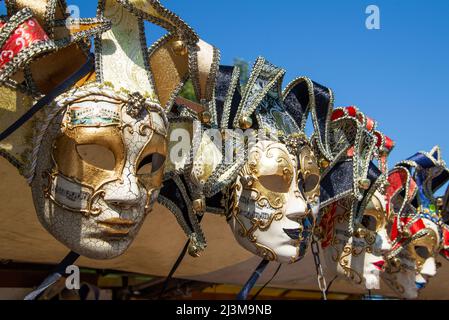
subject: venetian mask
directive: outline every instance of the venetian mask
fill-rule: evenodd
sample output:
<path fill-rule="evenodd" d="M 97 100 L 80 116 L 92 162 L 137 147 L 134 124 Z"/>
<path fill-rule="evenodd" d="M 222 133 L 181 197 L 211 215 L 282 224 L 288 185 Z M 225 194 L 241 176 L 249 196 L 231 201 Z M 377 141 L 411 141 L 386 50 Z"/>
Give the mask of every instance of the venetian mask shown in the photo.
<path fill-rule="evenodd" d="M 368 289 L 378 289 L 380 286 L 380 273 L 382 272 L 384 265 L 383 253 L 390 249 L 390 245 L 388 239 L 386 231 L 386 219 L 384 198 L 380 192 L 376 191 L 366 207 L 361 220 L 361 224 L 357 225 L 352 236 L 348 231 L 348 227 L 350 222 L 351 201 L 346 199 L 342 199 L 324 209 L 323 216 L 320 225 L 323 235 L 321 243 L 326 261 L 328 277 L 336 276 L 337 274 L 341 274 L 349 278 L 351 281 Z"/>
<path fill-rule="evenodd" d="M 380 277 L 384 264 L 383 253 L 389 250 L 390 246 L 385 228 L 386 220 L 384 191 L 386 164 L 386 159 L 394 144 L 392 140 L 376 129 L 376 122 L 371 119 L 354 107 L 350 106 L 345 108 L 336 108 L 331 115 L 332 122 L 329 130 L 331 138 L 330 147 L 333 156 L 328 164 L 324 168 L 322 175 L 322 194 L 328 197 L 322 197 L 322 207 L 320 213 L 320 225 L 321 245 L 325 257 L 327 277 L 332 278 L 339 276 L 365 289 L 378 289 L 380 285 Z M 377 159 L 378 165 L 374 164 Z"/>
<path fill-rule="evenodd" d="M 165 127 L 167 126 L 162 117 L 151 104 L 142 103 L 136 111 L 136 104 L 105 87 L 99 94 L 91 94 L 87 88 L 83 88 L 84 94 L 77 92 L 77 98 L 67 98 L 67 107 L 50 122 L 39 152 L 35 178 L 32 184 L 32 190 L 38 217 L 45 228 L 56 238 L 73 250 L 87 257 L 110 258 L 120 255 L 131 243 L 157 198 L 162 182 L 165 158 L 167 154 Z"/>
<path fill-rule="evenodd" d="M 240 173 L 232 191 L 231 202 L 231 213 L 229 223 L 238 242 L 246 249 L 268 260 L 286 263 L 294 263 L 303 257 L 311 238 L 319 203 L 319 172 L 314 154 L 307 145 L 303 146 L 297 156 L 291 153 L 284 144 L 273 141 L 259 141 L 249 149 L 248 161 Z"/>
<path fill-rule="evenodd" d="M 168 127 L 167 114 L 188 72 L 192 72 L 191 81 L 198 82 L 201 66 L 207 67 L 208 58 L 196 57 L 199 62 L 195 70 L 187 68 L 189 54 L 192 50 L 204 52 L 214 48 L 199 39 L 192 29 L 173 13 L 157 2 L 99 0 L 98 17 L 93 19 L 66 19 L 67 5 L 59 1 L 36 0 L 36 1 L 7 2 L 9 21 L 0 21 L 0 29 L 14 31 L 6 34 L 8 46 L 14 49 L 10 68 L 0 70 L 0 95 L 3 102 L 0 106 L 0 131 L 2 135 L 0 154 L 17 167 L 30 184 L 37 215 L 41 223 L 55 238 L 80 255 L 96 259 L 113 258 L 123 253 L 134 239 L 146 216 L 151 210 L 161 188 L 167 151 L 166 131 Z M 145 39 L 144 20 L 149 20 L 167 29 L 169 34 L 153 46 L 149 52 Z M 88 47 L 95 36 L 94 48 Z M 172 77 L 165 77 L 169 71 Z M 204 89 L 202 83 L 197 89 Z"/>
<path fill-rule="evenodd" d="M 437 266 L 435 258 L 440 251 L 445 256 L 446 231 L 441 214 L 442 208 L 441 200 L 435 198 L 434 193 L 449 180 L 448 171 L 444 162 L 441 157 L 440 149 L 437 145 L 429 152 L 419 152 L 405 161 L 399 163 L 389 174 L 389 185 L 386 192 L 389 205 L 389 216 L 388 231 L 392 244 L 392 249 L 386 255 L 387 265 L 383 278 L 388 285 L 401 297 L 412 299 L 418 297 L 419 290 L 425 287 L 431 277 L 436 276 Z"/>
<path fill-rule="evenodd" d="M 401 296 L 408 299 L 413 299 L 418 297 L 419 290 L 425 286 L 430 278 L 436 275 L 436 263 L 435 259 L 440 249 L 440 235 L 439 226 L 431 219 L 419 215 L 414 218 L 407 218 L 395 219 L 391 228 L 390 236 L 393 242 L 393 247 L 387 256 L 388 262 L 385 272 L 382 276 L 386 283 L 396 292 Z M 402 224 L 402 232 L 399 232 L 400 228 L 397 224 Z"/>

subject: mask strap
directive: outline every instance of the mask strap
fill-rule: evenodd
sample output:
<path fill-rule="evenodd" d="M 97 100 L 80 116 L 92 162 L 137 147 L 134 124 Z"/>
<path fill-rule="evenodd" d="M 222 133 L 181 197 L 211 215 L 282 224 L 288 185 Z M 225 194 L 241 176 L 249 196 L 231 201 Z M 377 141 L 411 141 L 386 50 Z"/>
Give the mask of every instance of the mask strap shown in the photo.
<path fill-rule="evenodd" d="M 263 259 L 254 271 L 239 293 L 236 298 L 238 300 L 247 300 L 249 293 L 254 286 L 257 281 L 266 268 L 270 261 Z"/>
<path fill-rule="evenodd" d="M 79 254 L 75 253 L 74 251 L 70 251 L 68 255 L 60 262 L 49 276 L 33 291 L 26 296 L 23 300 L 35 300 L 47 289 L 58 281 L 65 273 L 68 266 L 73 265 L 78 258 L 79 258 Z"/>
<path fill-rule="evenodd" d="M 278 273 L 283 264 L 279 263 L 279 265 L 274 273 L 270 279 L 260 288 L 252 298 L 251 300 L 256 300 L 256 299 L 258 296 L 263 290 L 275 277 Z"/>
<path fill-rule="evenodd" d="M 35 104 L 29 110 L 10 126 L 0 134 L 0 141 L 4 140 L 32 118 L 34 114 L 35 114 L 44 107 L 48 105 L 55 99 L 69 88 L 73 87 L 80 79 L 89 73 L 92 69 L 94 65 L 94 59 L 92 54 L 90 54 L 88 60 L 82 67 L 54 89 L 48 94 L 41 99 Z"/>

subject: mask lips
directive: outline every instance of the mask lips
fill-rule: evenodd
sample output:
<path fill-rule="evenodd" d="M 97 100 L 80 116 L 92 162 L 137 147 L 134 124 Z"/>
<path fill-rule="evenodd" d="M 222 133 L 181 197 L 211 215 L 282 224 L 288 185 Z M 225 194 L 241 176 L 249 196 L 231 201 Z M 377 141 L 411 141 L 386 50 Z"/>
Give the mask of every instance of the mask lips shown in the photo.
<path fill-rule="evenodd" d="M 292 229 L 285 229 L 284 227 L 283 231 L 292 239 L 295 240 L 299 240 L 300 236 L 302 230 L 300 228 Z"/>

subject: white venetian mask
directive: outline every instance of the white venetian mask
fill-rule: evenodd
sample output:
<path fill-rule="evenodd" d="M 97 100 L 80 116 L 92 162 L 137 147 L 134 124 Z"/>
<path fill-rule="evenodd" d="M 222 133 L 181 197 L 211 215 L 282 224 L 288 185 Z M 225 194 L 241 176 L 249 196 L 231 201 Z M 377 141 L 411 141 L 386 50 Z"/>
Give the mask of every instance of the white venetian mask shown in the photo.
<path fill-rule="evenodd" d="M 404 218 L 402 222 L 405 224 L 405 233 L 398 234 L 397 229 L 394 224 L 399 220 L 394 221 L 390 235 L 395 244 L 388 256 L 388 264 L 385 271 L 382 276 L 386 283 L 400 296 L 409 299 L 413 299 L 418 297 L 419 290 L 425 286 L 431 277 L 436 275 L 436 257 L 440 248 L 440 236 L 439 227 L 435 222 L 423 217 L 414 219 Z"/>
<path fill-rule="evenodd" d="M 114 97 L 113 91 L 105 88 L 102 94 L 87 94 L 69 102 L 66 107 L 52 119 L 43 139 L 38 156 L 35 178 L 32 183 L 33 197 L 38 217 L 45 228 L 56 238 L 77 253 L 91 258 L 104 259 L 116 257 L 126 250 L 136 235 L 146 216 L 151 210 L 162 184 L 164 162 L 167 152 L 165 132 L 166 125 L 159 114 L 146 105 L 138 111 L 124 101 Z"/>
<path fill-rule="evenodd" d="M 322 218 L 320 222 L 323 237 L 321 244 L 326 261 L 326 269 L 328 277 L 332 277 L 340 275 L 348 279 L 355 284 L 362 286 L 368 289 L 378 289 L 380 286 L 380 273 L 382 272 L 384 264 L 383 253 L 390 249 L 390 246 L 386 231 L 386 216 L 385 211 L 384 198 L 380 192 L 376 191 L 366 208 L 360 225 L 356 226 L 353 237 L 349 232 L 351 201 L 343 199 L 323 209 Z"/>
<path fill-rule="evenodd" d="M 268 260 L 286 263 L 294 263 L 303 257 L 310 241 L 318 207 L 319 187 L 319 170 L 316 164 L 316 159 L 309 147 L 304 146 L 299 153 L 299 157 L 292 155 L 284 144 L 272 141 L 258 141 L 249 151 L 248 162 L 241 171 L 232 192 L 229 223 L 238 242 L 246 249 Z"/>

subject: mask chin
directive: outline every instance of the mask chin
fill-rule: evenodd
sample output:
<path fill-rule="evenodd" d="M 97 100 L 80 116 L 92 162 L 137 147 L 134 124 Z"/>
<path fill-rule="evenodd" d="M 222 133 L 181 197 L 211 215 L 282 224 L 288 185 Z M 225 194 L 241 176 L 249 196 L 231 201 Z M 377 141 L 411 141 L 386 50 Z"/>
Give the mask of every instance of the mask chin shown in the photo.
<path fill-rule="evenodd" d="M 379 272 L 377 271 L 372 270 L 371 273 L 366 273 L 364 274 L 365 288 L 369 290 L 380 289 L 380 281 Z"/>
<path fill-rule="evenodd" d="M 427 280 L 422 274 L 418 273 L 417 272 L 415 281 L 416 287 L 418 290 L 418 291 L 423 289 L 425 288 L 427 284 Z"/>
<path fill-rule="evenodd" d="M 418 297 L 418 290 L 416 286 L 416 273 L 415 262 L 406 256 L 401 254 L 400 254 L 389 261 L 385 270 L 381 275 L 381 277 L 388 286 L 401 297 L 407 299 L 414 299 Z"/>

